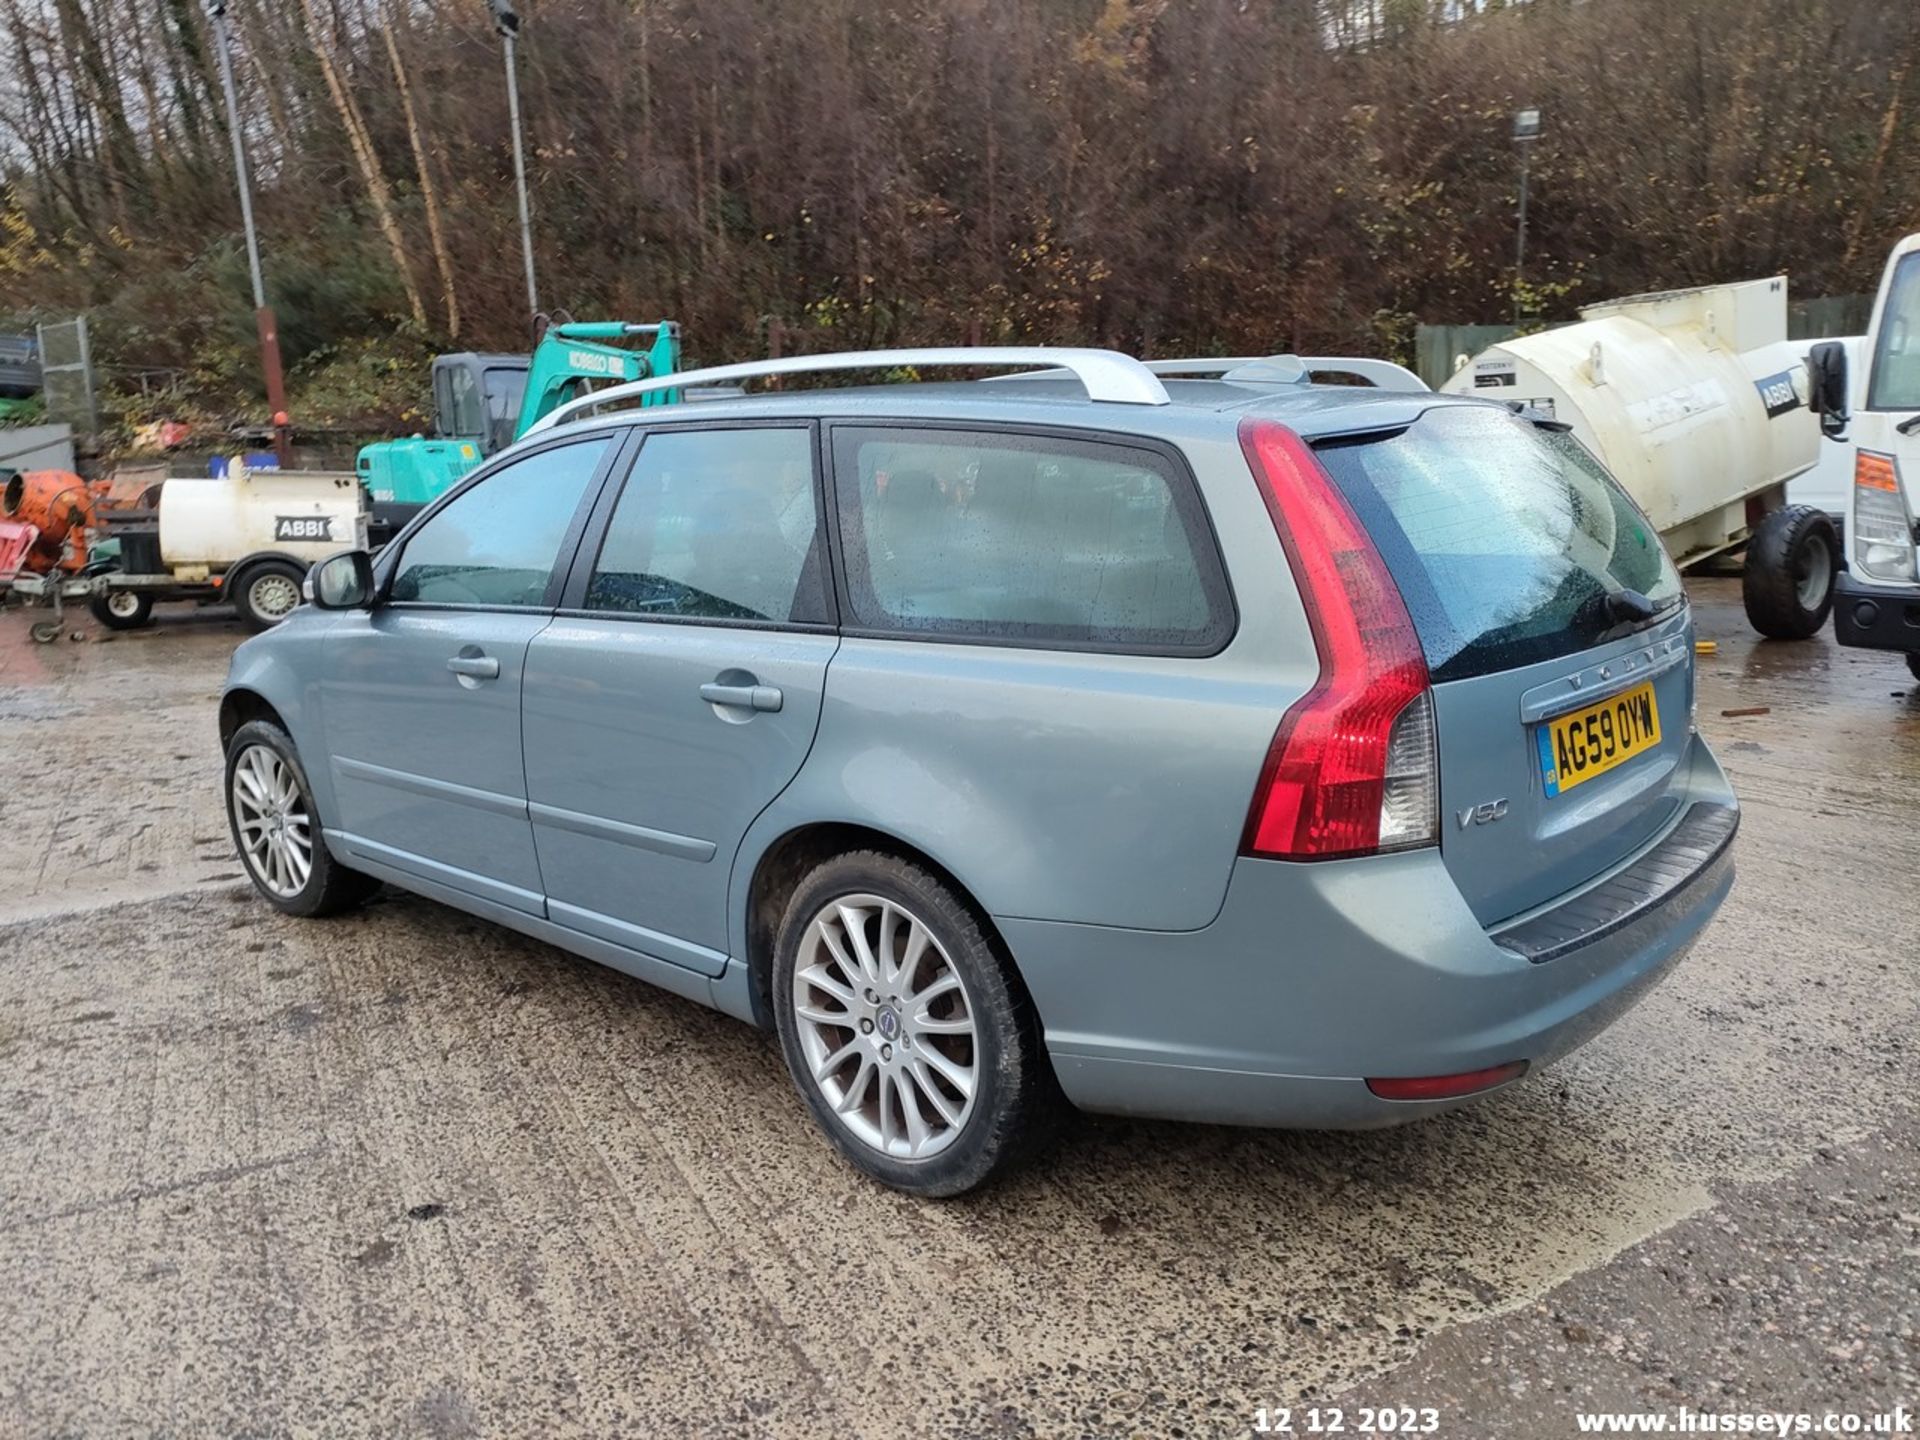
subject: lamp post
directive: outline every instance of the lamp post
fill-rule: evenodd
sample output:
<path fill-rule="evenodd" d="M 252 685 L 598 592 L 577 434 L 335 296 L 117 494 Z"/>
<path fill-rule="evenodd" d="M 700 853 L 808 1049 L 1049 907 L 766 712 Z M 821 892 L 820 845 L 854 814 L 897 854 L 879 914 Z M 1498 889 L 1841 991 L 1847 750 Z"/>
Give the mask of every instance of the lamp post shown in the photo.
<path fill-rule="evenodd" d="M 1518 328 L 1521 318 L 1521 289 L 1524 279 L 1529 188 L 1529 162 L 1531 146 L 1540 138 L 1543 126 L 1541 109 L 1530 107 L 1517 110 L 1513 117 L 1512 138 L 1519 150 L 1520 162 L 1517 219 L 1516 253 L 1513 294 L 1514 326 Z"/>
<path fill-rule="evenodd" d="M 290 437 L 276 315 L 266 299 L 257 232 L 252 207 L 248 169 L 231 59 L 229 34 L 226 22 L 227 0 L 208 0 L 228 121 L 254 301 L 256 325 L 268 402 L 272 415 L 277 459 L 282 469 L 291 467 Z"/>
<path fill-rule="evenodd" d="M 518 207 L 529 312 L 537 325 L 540 309 L 538 297 L 520 111 L 515 50 L 520 19 L 513 0 L 488 0 L 495 26 L 503 44 Z"/>

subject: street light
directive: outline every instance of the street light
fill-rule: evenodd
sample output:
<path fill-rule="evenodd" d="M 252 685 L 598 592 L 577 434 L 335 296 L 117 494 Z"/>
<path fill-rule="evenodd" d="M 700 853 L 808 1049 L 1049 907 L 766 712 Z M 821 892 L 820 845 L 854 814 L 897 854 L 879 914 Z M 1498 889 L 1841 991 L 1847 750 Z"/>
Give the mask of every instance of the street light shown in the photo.
<path fill-rule="evenodd" d="M 518 209 L 529 312 L 536 321 L 540 310 L 538 298 L 518 89 L 515 48 L 521 20 L 513 0 L 487 0 L 495 27 L 502 40 L 506 73 Z"/>
<path fill-rule="evenodd" d="M 209 0 L 208 7 L 215 33 L 215 43 L 228 121 L 246 245 L 266 390 L 274 428 L 276 454 L 282 469 L 291 467 L 290 439 L 276 317 L 266 300 L 261 260 L 250 192 L 250 184 L 230 52 L 230 39 L 225 17 L 229 0 Z"/>
<path fill-rule="evenodd" d="M 1514 326 L 1517 330 L 1521 317 L 1521 288 L 1524 277 L 1529 180 L 1530 147 L 1541 138 L 1543 123 L 1541 109 L 1534 107 L 1518 109 L 1513 115 L 1512 138 L 1519 150 L 1520 158 L 1516 253 L 1513 301 Z"/>

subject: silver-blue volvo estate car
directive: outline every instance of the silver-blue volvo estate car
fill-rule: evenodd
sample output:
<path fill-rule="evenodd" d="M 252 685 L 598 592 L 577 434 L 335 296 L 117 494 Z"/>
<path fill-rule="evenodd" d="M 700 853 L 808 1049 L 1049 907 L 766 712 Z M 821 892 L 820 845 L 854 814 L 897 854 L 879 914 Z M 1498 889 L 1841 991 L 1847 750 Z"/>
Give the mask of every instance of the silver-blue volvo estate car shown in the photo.
<path fill-rule="evenodd" d="M 252 881 L 283 912 L 323 916 L 388 883 L 479 915 L 772 1029 L 818 1126 L 857 1168 L 904 1191 L 945 1196 L 977 1185 L 1024 1150 L 1059 1096 L 1088 1110 L 1250 1125 L 1359 1128 L 1421 1117 L 1512 1082 L 1595 1035 L 1685 954 L 1731 888 L 1736 797 L 1694 724 L 1693 624 L 1678 575 L 1642 512 L 1566 430 L 1492 403 L 1432 394 L 1395 367 L 1350 362 L 1372 384 L 1313 384 L 1322 361 L 1141 362 L 1109 351 L 984 349 L 809 357 L 616 386 L 567 406 L 425 511 L 377 555 L 342 553 L 314 569 L 310 604 L 237 650 L 219 714 L 232 833 Z M 783 392 L 637 408 L 655 390 L 799 370 L 1026 366 L 1010 379 Z"/>

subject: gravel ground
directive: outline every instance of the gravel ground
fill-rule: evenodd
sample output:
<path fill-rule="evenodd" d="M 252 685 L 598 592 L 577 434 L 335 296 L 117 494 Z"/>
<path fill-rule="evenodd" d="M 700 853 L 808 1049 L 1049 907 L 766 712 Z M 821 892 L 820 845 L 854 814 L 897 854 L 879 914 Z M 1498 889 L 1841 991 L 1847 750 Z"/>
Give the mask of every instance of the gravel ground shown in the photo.
<path fill-rule="evenodd" d="M 1443 1437 L 1572 1435 L 1576 1409 L 1883 1409 L 1918 1402 L 1915 1290 L 1920 1273 L 1920 991 L 1911 877 L 1920 869 L 1920 697 L 1896 659 L 1752 639 L 1729 581 L 1701 581 L 1701 716 L 1747 805 L 1734 896 L 1687 963 L 1624 1020 L 1567 1062 L 1472 1109 L 1404 1130 L 1351 1136 L 1279 1134 L 1086 1119 L 1012 1183 L 955 1204 L 918 1204 L 855 1179 L 814 1135 L 768 1038 L 694 1005 L 435 904 L 396 894 L 337 922 L 289 922 L 238 885 L 219 804 L 212 707 L 238 628 L 215 612 L 164 612 L 154 629 L 103 643 L 28 644 L 22 615 L 0 617 L 0 1431 L 3 1435 L 1241 1435 L 1264 1407 L 1434 1406 Z"/>

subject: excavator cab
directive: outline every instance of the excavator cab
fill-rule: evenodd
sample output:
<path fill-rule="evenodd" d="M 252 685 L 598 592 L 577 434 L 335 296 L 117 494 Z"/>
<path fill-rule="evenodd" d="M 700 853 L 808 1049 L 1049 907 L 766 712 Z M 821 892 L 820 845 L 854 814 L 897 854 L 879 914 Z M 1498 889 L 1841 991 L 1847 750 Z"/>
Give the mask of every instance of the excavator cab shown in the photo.
<path fill-rule="evenodd" d="M 502 449 L 515 438 L 530 365 L 529 356 L 470 352 L 438 356 L 432 363 L 436 437 L 446 440 L 462 440 L 477 443 L 483 458 Z"/>

